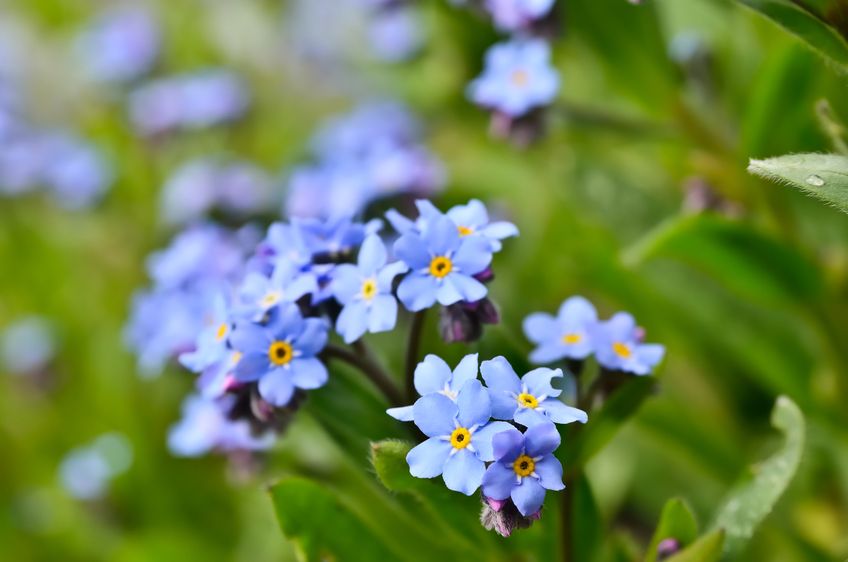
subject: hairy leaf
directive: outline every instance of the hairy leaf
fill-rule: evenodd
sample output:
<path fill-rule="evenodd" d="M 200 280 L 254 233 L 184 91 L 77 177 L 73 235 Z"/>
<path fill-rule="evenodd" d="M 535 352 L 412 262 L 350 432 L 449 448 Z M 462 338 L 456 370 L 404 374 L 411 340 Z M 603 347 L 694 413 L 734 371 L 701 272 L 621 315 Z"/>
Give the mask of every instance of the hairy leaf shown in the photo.
<path fill-rule="evenodd" d="M 761 160 L 751 160 L 748 169 L 753 174 L 797 188 L 820 199 L 844 212 L 848 212 L 848 157 L 828 154 L 796 154 Z"/>

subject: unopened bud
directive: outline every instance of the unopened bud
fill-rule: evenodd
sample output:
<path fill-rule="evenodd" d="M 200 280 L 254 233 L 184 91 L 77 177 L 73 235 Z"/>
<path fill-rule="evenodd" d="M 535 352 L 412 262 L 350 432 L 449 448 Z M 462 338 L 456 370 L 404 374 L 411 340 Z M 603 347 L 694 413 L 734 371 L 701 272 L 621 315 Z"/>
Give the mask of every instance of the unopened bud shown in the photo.
<path fill-rule="evenodd" d="M 680 542 L 673 538 L 667 538 L 660 542 L 657 547 L 657 556 L 658 560 L 666 560 L 681 550 L 681 546 Z"/>
<path fill-rule="evenodd" d="M 514 530 L 526 528 L 530 527 L 534 521 L 538 520 L 541 516 L 541 510 L 538 511 L 526 517 L 522 515 L 510 499 L 502 500 L 496 500 L 482 496 L 483 506 L 480 517 L 481 523 L 487 530 L 493 530 L 504 537 L 509 537 Z"/>

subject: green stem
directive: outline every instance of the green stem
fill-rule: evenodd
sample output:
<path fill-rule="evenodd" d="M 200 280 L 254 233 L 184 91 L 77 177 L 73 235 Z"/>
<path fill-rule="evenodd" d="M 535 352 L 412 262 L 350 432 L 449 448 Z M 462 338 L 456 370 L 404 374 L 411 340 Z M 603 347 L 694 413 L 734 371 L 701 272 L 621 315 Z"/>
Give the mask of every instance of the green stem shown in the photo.
<path fill-rule="evenodd" d="M 415 313 L 412 319 L 406 351 L 405 370 L 405 377 L 407 400 L 411 403 L 414 399 L 416 391 L 414 385 L 414 374 L 419 358 L 419 353 L 423 328 L 426 316 L 426 310 Z"/>
<path fill-rule="evenodd" d="M 342 347 L 332 344 L 328 344 L 322 354 L 328 359 L 335 359 L 346 363 L 360 370 L 383 394 L 392 406 L 399 406 L 403 404 L 402 394 L 388 375 L 373 358 L 363 344 L 359 345 L 354 344 L 355 353 Z"/>

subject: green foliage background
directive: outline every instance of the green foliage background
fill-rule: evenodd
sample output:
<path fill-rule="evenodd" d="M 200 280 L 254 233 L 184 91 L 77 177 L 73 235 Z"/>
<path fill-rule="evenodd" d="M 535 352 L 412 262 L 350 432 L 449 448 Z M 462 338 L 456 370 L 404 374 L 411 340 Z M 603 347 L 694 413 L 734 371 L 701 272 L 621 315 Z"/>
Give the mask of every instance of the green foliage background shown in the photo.
<path fill-rule="evenodd" d="M 338 530 L 342 544 L 357 544 L 361 526 L 409 545 L 436 548 L 444 532 L 480 537 L 478 553 L 500 551 L 516 560 L 549 560 L 556 551 L 556 514 L 508 541 L 476 530 L 477 499 L 446 494 L 442 514 L 424 513 L 413 498 L 385 492 L 370 467 L 369 441 L 410 436 L 383 413 L 380 398 L 350 373 L 338 369 L 327 387 L 314 392 L 305 411 L 270 456 L 259 480 L 237 481 L 220 457 L 181 461 L 168 455 L 164 438 L 192 378 L 176 369 L 157 380 L 141 380 L 120 338 L 132 291 L 145 284 L 144 257 L 170 237 L 157 216 L 157 192 L 168 171 L 190 156 L 226 150 L 277 170 L 304 157 L 309 135 L 323 117 L 349 107 L 356 92 L 397 96 L 413 106 L 427 122 L 431 145 L 446 163 L 451 181 L 440 202 L 444 206 L 475 196 L 509 213 L 522 232 L 495 260 L 498 278 L 491 288 L 504 320 L 471 349 L 486 357 L 503 354 L 520 366 L 530 348 L 519 330 L 524 315 L 537 310 L 553 311 L 570 294 L 584 294 L 605 314 L 628 309 L 669 352 L 655 393 L 588 464 L 588 528 L 598 560 L 641 560 L 667 499 L 684 497 L 703 530 L 709 528 L 725 496 L 780 444 L 768 418 L 777 395 L 790 396 L 807 418 L 807 439 L 798 473 L 773 511 L 735 559 L 776 562 L 843 560 L 848 556 L 848 313 L 848 217 L 794 190 L 748 176 L 746 160 L 796 152 L 825 152 L 833 147 L 816 120 L 816 100 L 828 98 L 836 115 L 848 117 L 846 73 L 759 14 L 731 0 L 657 0 L 636 8 L 621 0 L 568 0 L 563 3 L 567 33 L 555 43 L 554 59 L 565 80 L 545 139 L 524 151 L 487 137 L 487 116 L 464 100 L 463 87 L 479 70 L 484 51 L 497 37 L 487 22 L 435 0 L 422 2 L 429 39 L 421 57 L 405 65 L 385 66 L 354 60 L 356 88 L 342 89 L 333 73 L 302 62 L 287 49 L 280 2 L 252 0 L 237 2 L 159 1 L 168 44 L 162 72 L 228 63 L 246 74 L 257 98 L 249 119 L 232 128 L 179 136 L 155 145 L 140 142 L 129 132 L 121 105 L 75 83 L 68 68 L 54 62 L 69 35 L 94 11 L 94 3 L 65 0 L 13 0 L 0 7 L 0 18 L 24 19 L 44 38 L 33 52 L 32 99 L 44 122 L 72 122 L 107 148 L 118 164 L 119 181 L 101 208 L 89 213 L 67 214 L 40 197 L 0 201 L 0 326 L 31 311 L 57 320 L 63 340 L 53 379 L 46 385 L 9 375 L 0 376 L 0 551 L 6 560 L 290 560 L 296 551 L 280 534 L 263 483 L 289 474 L 309 479 L 296 494 L 318 482 L 328 506 L 338 501 L 358 519 Z M 91 505 L 71 500 L 57 483 L 57 465 L 70 449 L 114 429 L 131 439 L 136 459 L 130 471 L 115 481 L 106 499 Z M 703 179 L 738 210 L 733 217 L 681 212 L 688 179 Z M 686 31 L 703 37 L 710 57 L 684 70 L 667 56 L 671 39 Z M 372 337 L 373 345 L 400 377 L 401 334 Z M 444 345 L 431 333 L 424 348 L 455 362 L 468 348 Z M 416 523 L 441 518 L 444 529 Z"/>

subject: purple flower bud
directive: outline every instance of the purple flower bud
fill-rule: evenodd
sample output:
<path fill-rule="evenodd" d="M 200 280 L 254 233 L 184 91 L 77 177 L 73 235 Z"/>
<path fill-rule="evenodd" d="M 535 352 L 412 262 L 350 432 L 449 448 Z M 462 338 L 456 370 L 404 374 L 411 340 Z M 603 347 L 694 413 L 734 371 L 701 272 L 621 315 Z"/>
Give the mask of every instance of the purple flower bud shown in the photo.
<path fill-rule="evenodd" d="M 509 537 L 515 529 L 520 529 L 529 528 L 533 522 L 540 519 L 541 515 L 541 509 L 525 517 L 518 510 L 511 499 L 501 500 L 494 500 L 482 495 L 483 505 L 480 518 L 481 524 L 488 530 L 493 530 L 504 537 Z"/>
<path fill-rule="evenodd" d="M 657 554 L 658 560 L 664 560 L 669 558 L 680 551 L 682 545 L 675 538 L 667 538 L 660 542 L 657 547 Z"/>

